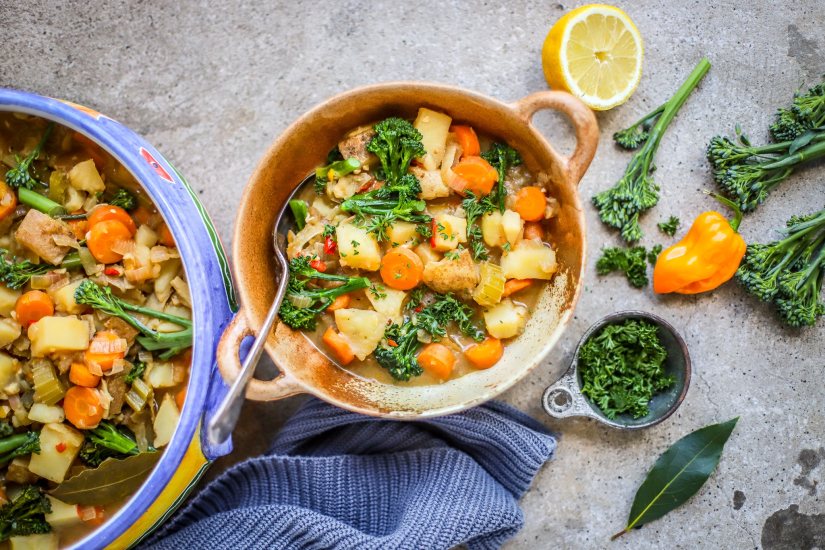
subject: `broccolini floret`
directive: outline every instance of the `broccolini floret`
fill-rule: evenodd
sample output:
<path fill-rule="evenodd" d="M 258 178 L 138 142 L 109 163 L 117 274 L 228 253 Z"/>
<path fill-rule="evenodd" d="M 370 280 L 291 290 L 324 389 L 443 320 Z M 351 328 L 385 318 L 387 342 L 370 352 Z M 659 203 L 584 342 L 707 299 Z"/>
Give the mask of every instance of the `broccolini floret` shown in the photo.
<path fill-rule="evenodd" d="M 378 347 L 374 353 L 376 360 L 382 367 L 387 369 L 390 375 L 395 379 L 401 381 L 407 381 L 411 378 L 422 374 L 423 370 L 418 362 L 416 354 L 419 344 L 417 337 L 417 327 L 410 323 L 400 325 L 393 323 L 386 330 L 384 335 L 388 347 Z"/>
<path fill-rule="evenodd" d="M 300 256 L 291 260 L 289 266 L 289 278 L 286 294 L 279 311 L 279 315 L 283 323 L 295 329 L 315 330 L 318 318 L 336 297 L 356 290 L 368 288 L 371 282 L 365 277 L 353 277 L 341 275 L 323 273 L 313 268 L 310 264 L 310 258 L 306 256 Z M 334 288 L 318 288 L 309 285 L 315 280 L 319 280 L 342 283 Z"/>
<path fill-rule="evenodd" d="M 806 93 L 798 92 L 794 95 L 791 107 L 778 109 L 775 122 L 769 128 L 775 141 L 793 141 L 809 131 L 815 131 L 825 128 L 825 81 L 811 87 Z"/>
<path fill-rule="evenodd" d="M 814 325 L 818 317 L 825 314 L 825 305 L 820 298 L 825 274 L 825 209 L 807 216 L 791 218 L 787 223 L 783 239 L 766 244 L 749 244 L 744 258 L 735 276 L 746 290 L 763 301 L 773 302 L 785 323 L 793 327 Z"/>
<path fill-rule="evenodd" d="M 109 457 L 119 459 L 139 454 L 140 450 L 134 438 L 108 421 L 102 421 L 96 428 L 84 431 L 85 442 L 79 454 L 80 458 L 89 466 L 96 467 Z M 151 448 L 147 449 L 151 452 L 156 449 Z"/>
<path fill-rule="evenodd" d="M 654 157 L 665 131 L 690 94 L 711 67 L 707 59 L 702 59 L 687 79 L 670 99 L 664 104 L 664 108 L 651 129 L 647 138 L 631 160 L 623 176 L 615 186 L 593 196 L 592 200 L 599 212 L 600 219 L 606 224 L 620 230 L 622 238 L 629 243 L 637 241 L 643 236 L 638 222 L 640 214 L 657 204 L 659 198 L 658 187 L 655 183 L 652 176 Z"/>
<path fill-rule="evenodd" d="M 664 110 L 667 104 L 663 104 L 658 107 L 637 121 L 629 127 L 618 131 L 613 134 L 614 141 L 621 147 L 627 150 L 635 150 L 648 139 L 650 130 Z"/>
<path fill-rule="evenodd" d="M 407 174 L 412 159 L 425 155 L 426 151 L 422 142 L 422 135 L 409 121 L 396 117 L 390 117 L 378 123 L 373 127 L 376 133 L 367 146 L 367 150 L 377 156 L 381 164 L 382 170 L 379 176 L 391 184 L 395 183 Z"/>
<path fill-rule="evenodd" d="M 510 167 L 522 164 L 522 159 L 520 155 L 516 150 L 505 143 L 496 142 L 492 144 L 489 150 L 481 154 L 481 157 L 490 163 L 498 172 L 498 180 L 495 189 L 490 193 L 489 198 L 490 203 L 495 204 L 502 213 L 505 209 L 506 194 L 505 180 L 507 171 Z"/>
<path fill-rule="evenodd" d="M 12 537 L 47 533 L 52 530 L 45 517 L 51 510 L 51 503 L 37 486 L 26 486 L 15 499 L 0 507 L 0 541 L 5 541 Z"/>
<path fill-rule="evenodd" d="M 162 359 L 171 358 L 192 344 L 192 324 L 191 320 L 159 311 L 132 304 L 113 295 L 110 287 L 103 287 L 99 286 L 89 279 L 84 279 L 74 292 L 74 299 L 79 304 L 86 304 L 109 315 L 120 318 L 143 334 L 136 339 L 144 348 L 150 351 L 164 351 L 158 356 Z M 150 328 L 128 312 L 138 313 L 154 318 L 170 322 L 183 327 L 179 332 L 161 333 Z"/>
<path fill-rule="evenodd" d="M 37 187 L 45 187 L 45 185 L 31 176 L 30 171 L 31 165 L 39 156 L 54 127 L 54 123 L 49 123 L 43 135 L 38 143 L 31 153 L 24 158 L 16 157 L 17 166 L 11 169 L 6 173 L 5 178 L 6 183 L 12 188 L 33 190 Z"/>
<path fill-rule="evenodd" d="M 137 207 L 137 200 L 134 195 L 125 189 L 119 189 L 113 197 L 107 203 L 113 206 L 117 206 L 125 210 L 130 211 Z"/>
<path fill-rule="evenodd" d="M 401 220 L 418 224 L 429 224 L 432 218 L 423 212 L 426 206 L 425 201 L 416 198 L 421 191 L 420 182 L 411 174 L 406 174 L 394 182 L 388 181 L 380 188 L 353 196 L 343 202 L 340 207 L 342 211 L 351 213 L 356 215 L 359 222 L 365 225 L 369 232 L 373 233 L 379 241 L 386 240 L 389 227 L 397 220 Z"/>

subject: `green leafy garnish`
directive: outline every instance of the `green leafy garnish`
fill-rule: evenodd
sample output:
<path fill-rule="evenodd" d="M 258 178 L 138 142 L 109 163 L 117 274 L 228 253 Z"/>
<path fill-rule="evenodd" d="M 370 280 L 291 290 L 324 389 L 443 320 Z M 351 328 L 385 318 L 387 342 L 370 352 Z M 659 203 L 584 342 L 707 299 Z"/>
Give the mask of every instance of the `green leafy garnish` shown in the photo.
<path fill-rule="evenodd" d="M 661 232 L 671 237 L 675 235 L 677 231 L 680 224 L 680 219 L 675 216 L 670 216 L 668 220 L 658 223 L 657 226 Z"/>
<path fill-rule="evenodd" d="M 648 285 L 647 264 L 648 253 L 645 247 L 641 246 L 636 246 L 632 247 L 609 247 L 602 249 L 602 255 L 597 261 L 596 265 L 597 273 L 601 276 L 617 271 L 623 272 L 628 281 L 633 287 L 642 288 Z"/>

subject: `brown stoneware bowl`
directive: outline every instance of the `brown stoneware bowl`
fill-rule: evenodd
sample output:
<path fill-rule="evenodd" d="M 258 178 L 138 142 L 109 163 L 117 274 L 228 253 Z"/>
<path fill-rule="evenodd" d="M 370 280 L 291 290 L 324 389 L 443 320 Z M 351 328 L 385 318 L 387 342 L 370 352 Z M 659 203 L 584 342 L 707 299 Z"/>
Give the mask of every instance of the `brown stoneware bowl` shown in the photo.
<path fill-rule="evenodd" d="M 409 419 L 448 414 L 474 406 L 503 392 L 545 360 L 570 320 L 581 289 L 585 255 L 584 217 L 577 186 L 596 152 L 599 131 L 594 114 L 581 102 L 567 93 L 555 91 L 537 92 L 511 104 L 455 87 L 427 83 L 405 82 L 379 84 L 356 89 L 333 97 L 300 117 L 270 146 L 249 181 L 242 198 L 235 227 L 233 249 L 234 273 L 242 307 L 221 338 L 218 350 L 218 365 L 227 383 L 233 381 L 240 369 L 239 350 L 242 339 L 255 333 L 262 324 L 277 289 L 277 272 L 273 250 L 273 223 L 284 201 L 303 178 L 320 164 L 341 136 L 351 129 L 392 115 L 413 118 L 420 106 L 446 112 L 456 121 L 469 123 L 481 133 L 505 140 L 519 151 L 531 173 L 546 172 L 551 178 L 549 193 L 560 201 L 560 214 L 550 222 L 549 241 L 553 244 L 561 270 L 542 294 L 523 334 L 510 342 L 501 361 L 492 368 L 475 372 L 439 385 L 415 387 L 386 384 L 363 378 L 335 365 L 302 334 L 278 322 L 267 340 L 266 350 L 281 373 L 271 381 L 252 379 L 245 395 L 252 400 L 267 401 L 307 392 L 339 407 L 370 415 Z M 534 114 L 543 109 L 559 110 L 572 120 L 577 142 L 572 156 L 562 156 L 530 122 Z"/>

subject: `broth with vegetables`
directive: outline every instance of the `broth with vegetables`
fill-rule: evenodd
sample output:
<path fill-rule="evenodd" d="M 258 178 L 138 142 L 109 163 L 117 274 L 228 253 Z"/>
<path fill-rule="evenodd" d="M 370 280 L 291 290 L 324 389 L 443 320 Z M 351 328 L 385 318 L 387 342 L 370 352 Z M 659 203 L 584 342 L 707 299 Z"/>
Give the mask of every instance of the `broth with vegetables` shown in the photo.
<path fill-rule="evenodd" d="M 192 328 L 189 290 L 175 243 L 160 215 L 125 168 L 88 138 L 70 129 L 33 116 L 0 112 L 0 439 L 0 540 L 9 540 L 12 548 L 55 548 L 84 537 L 111 516 L 139 487 L 169 442 L 179 420 L 189 368 Z"/>
<path fill-rule="evenodd" d="M 540 291 L 553 277 L 557 269 L 554 250 L 545 239 L 547 222 L 555 215 L 559 204 L 547 194 L 548 176 L 531 174 L 523 164 L 519 153 L 507 144 L 477 135 L 473 127 L 454 122 L 449 115 L 422 107 L 413 121 L 394 117 L 350 131 L 330 154 L 325 164 L 316 170 L 314 188 L 289 203 L 297 226 L 289 235 L 290 275 L 287 294 L 278 316 L 285 325 L 304 331 L 318 348 L 353 373 L 387 383 L 416 384 L 438 383 L 496 365 L 509 340 L 522 333 Z"/>

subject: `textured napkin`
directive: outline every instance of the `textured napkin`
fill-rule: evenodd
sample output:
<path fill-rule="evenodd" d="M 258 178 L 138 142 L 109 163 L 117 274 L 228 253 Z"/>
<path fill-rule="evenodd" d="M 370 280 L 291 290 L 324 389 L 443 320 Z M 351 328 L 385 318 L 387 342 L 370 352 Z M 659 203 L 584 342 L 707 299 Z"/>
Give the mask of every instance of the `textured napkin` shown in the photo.
<path fill-rule="evenodd" d="M 471 549 L 497 548 L 520 529 L 524 521 L 518 502 L 537 472 L 554 452 L 556 440 L 540 423 L 506 404 L 494 402 L 453 415 L 413 422 L 400 422 L 367 417 L 339 409 L 312 398 L 286 424 L 267 455 L 241 462 L 208 485 L 190 504 L 146 542 L 156 548 L 394 548 L 425 549 L 450 548 L 463 543 Z"/>

